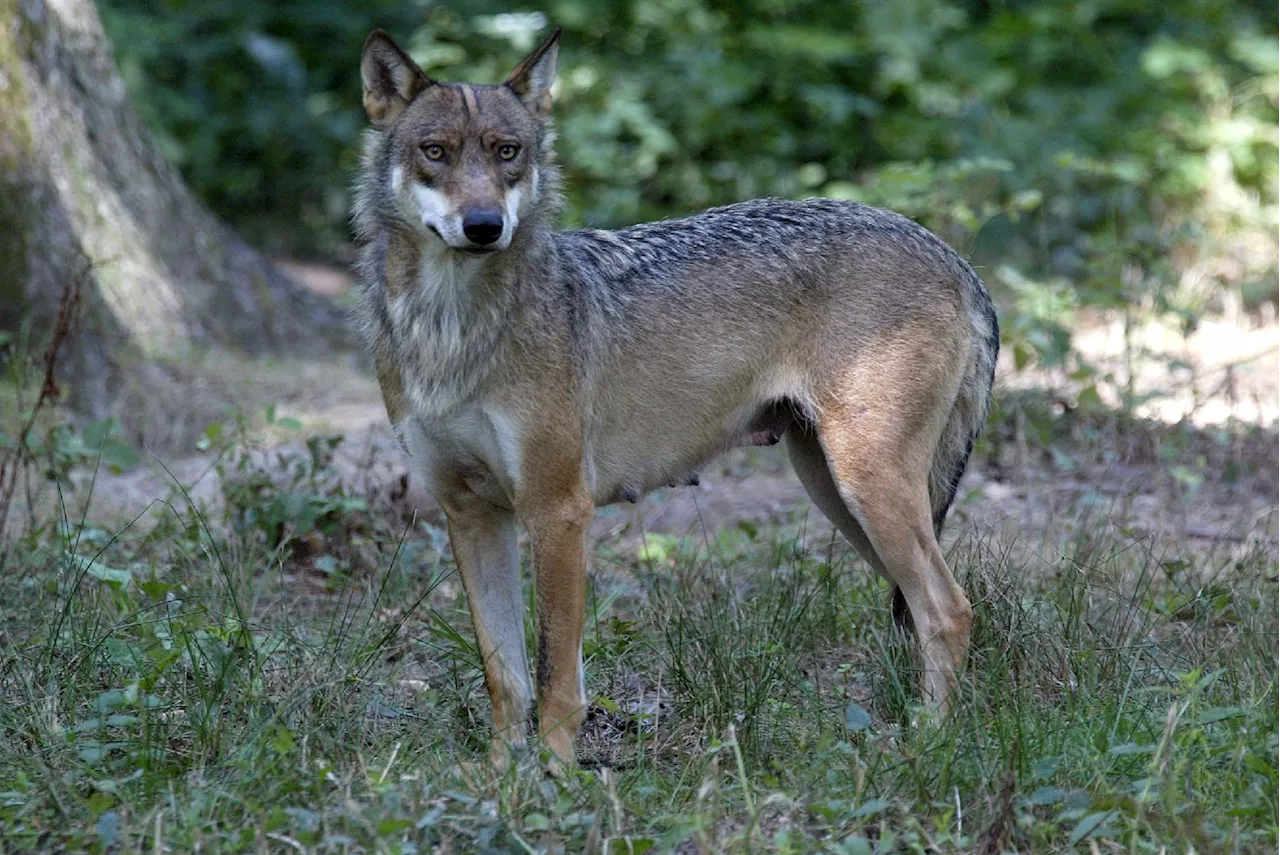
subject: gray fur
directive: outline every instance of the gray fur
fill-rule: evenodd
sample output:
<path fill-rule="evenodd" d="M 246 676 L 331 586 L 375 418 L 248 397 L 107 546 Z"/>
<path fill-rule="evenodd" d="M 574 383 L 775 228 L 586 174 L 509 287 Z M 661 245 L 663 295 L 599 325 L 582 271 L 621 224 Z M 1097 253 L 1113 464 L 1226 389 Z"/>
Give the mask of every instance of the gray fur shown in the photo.
<path fill-rule="evenodd" d="M 574 732 L 585 704 L 581 655 L 586 535 L 593 505 L 630 501 L 663 484 L 697 484 L 700 465 L 731 446 L 785 443 L 808 494 L 870 564 L 895 584 L 895 614 L 909 613 L 920 629 L 926 699 L 944 707 L 970 643 L 971 610 L 935 543 L 989 406 L 999 339 L 995 312 L 986 289 L 969 265 L 935 235 L 901 215 L 848 201 L 761 199 L 616 231 L 556 231 L 552 225 L 561 203 L 549 103 L 559 35 L 557 30 L 500 86 L 442 84 L 429 80 L 384 33 L 371 34 L 361 66 L 366 108 L 379 130 L 368 136 L 353 214 L 364 290 L 358 314 L 396 431 L 449 518 L 450 536 L 469 593 L 498 732 L 517 732 L 529 699 L 514 530 L 517 515 L 529 530 L 538 589 L 538 686 L 544 732 L 562 759 L 573 753 L 550 709 Z M 499 238 L 467 230 L 465 211 L 502 212 Z"/>
<path fill-rule="evenodd" d="M 786 324 L 794 305 L 833 299 L 835 289 L 849 285 L 835 274 L 845 264 L 884 271 L 886 281 L 877 293 L 865 295 L 865 310 L 892 322 L 907 323 L 930 305 L 895 268 L 898 262 L 931 271 L 942 281 L 951 282 L 974 328 L 972 357 L 951 415 L 941 434 L 930 483 L 936 520 L 944 517 L 988 408 L 999 339 L 994 310 L 985 287 L 968 264 L 927 230 L 897 214 L 853 203 L 816 199 L 803 201 L 759 200 L 719 208 L 685 219 L 646 224 L 612 232 L 588 230 L 555 235 L 552 244 L 574 286 L 578 354 L 582 365 L 600 365 L 614 351 L 632 352 L 631 345 L 649 335 L 654 327 L 641 320 L 646 313 L 689 312 L 710 318 L 743 317 L 761 325 Z M 750 271 L 750 275 L 707 283 L 708 273 L 729 263 Z M 726 328 L 712 323 L 682 328 L 687 337 L 711 339 Z M 776 441 L 778 434 L 756 438 L 735 437 L 747 444 Z M 736 304 L 731 312 L 724 309 L 726 301 Z"/>
<path fill-rule="evenodd" d="M 384 276 L 390 241 L 411 234 L 389 197 L 389 135 L 371 131 L 355 207 L 355 229 L 362 251 L 359 270 L 365 286 L 359 318 L 368 343 L 403 366 L 409 400 L 416 406 L 451 406 L 476 396 L 486 380 L 518 368 L 525 333 L 535 339 L 562 326 L 572 342 L 574 382 L 587 401 L 587 442 L 604 442 L 621 427 L 607 403 L 623 376 L 662 372 L 666 394 L 644 402 L 635 417 L 664 422 L 664 404 L 704 393 L 709 372 L 723 385 L 750 386 L 750 376 L 780 359 L 802 376 L 804 344 L 793 339 L 822 305 L 876 319 L 876 329 L 912 323 L 949 302 L 971 320 L 971 352 L 958 395 L 939 439 L 929 486 L 936 521 L 945 517 L 970 449 L 986 415 L 998 348 L 998 328 L 988 292 L 970 266 L 932 233 L 901 215 L 855 203 L 823 199 L 796 201 L 762 199 L 713 209 L 687 218 L 643 224 L 616 231 L 585 230 L 556 233 L 548 227 L 559 200 L 558 178 L 548 147 L 540 144 L 538 214 L 524 221 L 510 250 L 482 262 L 485 268 L 456 299 L 441 301 L 427 294 L 405 295 L 400 313 L 392 312 Z M 747 435 L 760 402 L 748 412 L 704 412 L 700 425 L 642 471 L 619 471 L 607 448 L 594 463 L 609 476 L 592 490 L 602 503 L 676 479 Z M 672 376 L 667 346 L 678 335 L 683 353 L 702 348 L 718 360 L 679 366 L 688 374 Z M 430 343 L 448 329 L 465 330 L 463 347 L 438 360 Z M 808 419 L 817 405 L 797 387 L 790 397 Z"/>

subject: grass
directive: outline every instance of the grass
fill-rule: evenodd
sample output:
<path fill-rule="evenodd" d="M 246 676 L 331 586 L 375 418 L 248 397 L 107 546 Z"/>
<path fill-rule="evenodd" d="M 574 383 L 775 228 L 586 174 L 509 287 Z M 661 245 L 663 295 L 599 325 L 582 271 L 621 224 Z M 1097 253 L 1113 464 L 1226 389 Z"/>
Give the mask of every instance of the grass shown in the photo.
<path fill-rule="evenodd" d="M 587 683 L 595 698 L 580 743 L 582 768 L 559 780 L 528 766 L 500 777 L 487 766 L 487 699 L 458 581 L 441 532 L 326 479 L 331 443 L 319 442 L 272 480 L 245 455 L 226 457 L 223 503 L 212 520 L 173 495 L 155 527 L 111 532 L 68 520 L 14 544 L 0 586 L 0 832 L 6 852 L 829 852 L 1274 852 L 1277 844 L 1277 567 L 1271 549 L 1165 553 L 1089 511 L 1046 534 L 967 532 L 950 548 L 950 560 L 975 605 L 974 651 L 955 718 L 931 724 L 917 707 L 916 654 L 890 625 L 887 590 L 838 542 L 814 541 L 802 523 L 762 532 L 744 524 L 691 540 L 650 536 L 638 552 L 598 554 L 588 597 Z"/>

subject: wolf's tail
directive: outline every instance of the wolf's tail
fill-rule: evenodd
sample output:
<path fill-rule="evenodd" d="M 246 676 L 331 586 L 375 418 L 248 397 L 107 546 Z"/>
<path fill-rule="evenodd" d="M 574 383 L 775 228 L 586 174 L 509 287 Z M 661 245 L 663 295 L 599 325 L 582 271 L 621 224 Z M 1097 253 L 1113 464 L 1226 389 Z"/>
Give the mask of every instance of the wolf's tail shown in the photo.
<path fill-rule="evenodd" d="M 989 409 L 999 342 L 998 320 L 991 299 L 984 285 L 969 265 L 960 260 L 965 297 L 974 333 L 970 359 L 958 393 L 934 454 L 929 483 L 929 490 L 935 535 L 939 536 Z"/>

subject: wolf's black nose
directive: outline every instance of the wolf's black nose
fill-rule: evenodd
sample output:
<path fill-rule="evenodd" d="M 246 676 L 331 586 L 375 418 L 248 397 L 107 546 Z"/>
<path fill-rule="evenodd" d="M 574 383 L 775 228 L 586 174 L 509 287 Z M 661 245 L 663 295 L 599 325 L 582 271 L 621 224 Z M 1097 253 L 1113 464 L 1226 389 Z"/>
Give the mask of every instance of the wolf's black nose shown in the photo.
<path fill-rule="evenodd" d="M 502 234 L 503 224 L 502 214 L 497 209 L 471 209 L 464 216 L 462 226 L 464 235 L 473 243 L 479 245 L 488 245 L 498 240 Z"/>

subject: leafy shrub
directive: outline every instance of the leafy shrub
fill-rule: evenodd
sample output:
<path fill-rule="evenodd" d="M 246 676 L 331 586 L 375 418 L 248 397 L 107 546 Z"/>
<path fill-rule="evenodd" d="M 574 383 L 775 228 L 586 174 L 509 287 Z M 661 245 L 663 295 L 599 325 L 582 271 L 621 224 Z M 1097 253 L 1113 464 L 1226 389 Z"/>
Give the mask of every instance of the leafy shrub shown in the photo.
<path fill-rule="evenodd" d="M 155 0 L 104 0 L 104 18 L 138 106 L 198 194 L 238 228 L 274 248 L 343 250 L 348 194 L 363 126 L 357 56 L 372 26 L 389 28 L 429 73 L 444 79 L 500 80 L 552 22 L 564 28 L 558 108 L 571 223 L 610 227 L 760 195 L 848 197 L 897 209 L 937 230 L 984 268 L 1018 320 L 1048 295 L 1063 294 L 1049 323 L 1012 324 L 1013 341 L 1028 359 L 1061 360 L 1070 313 L 1081 305 L 1115 312 L 1131 306 L 1193 324 L 1200 312 L 1240 300 L 1275 301 L 1277 52 L 1275 7 L 1239 2 L 1101 0 L 1085 5 L 1039 0 L 993 4 L 963 0 L 821 3 L 811 0 L 692 0 L 566 0 L 517 10 L 495 2 L 256 3 L 232 0 L 193 5 Z"/>

